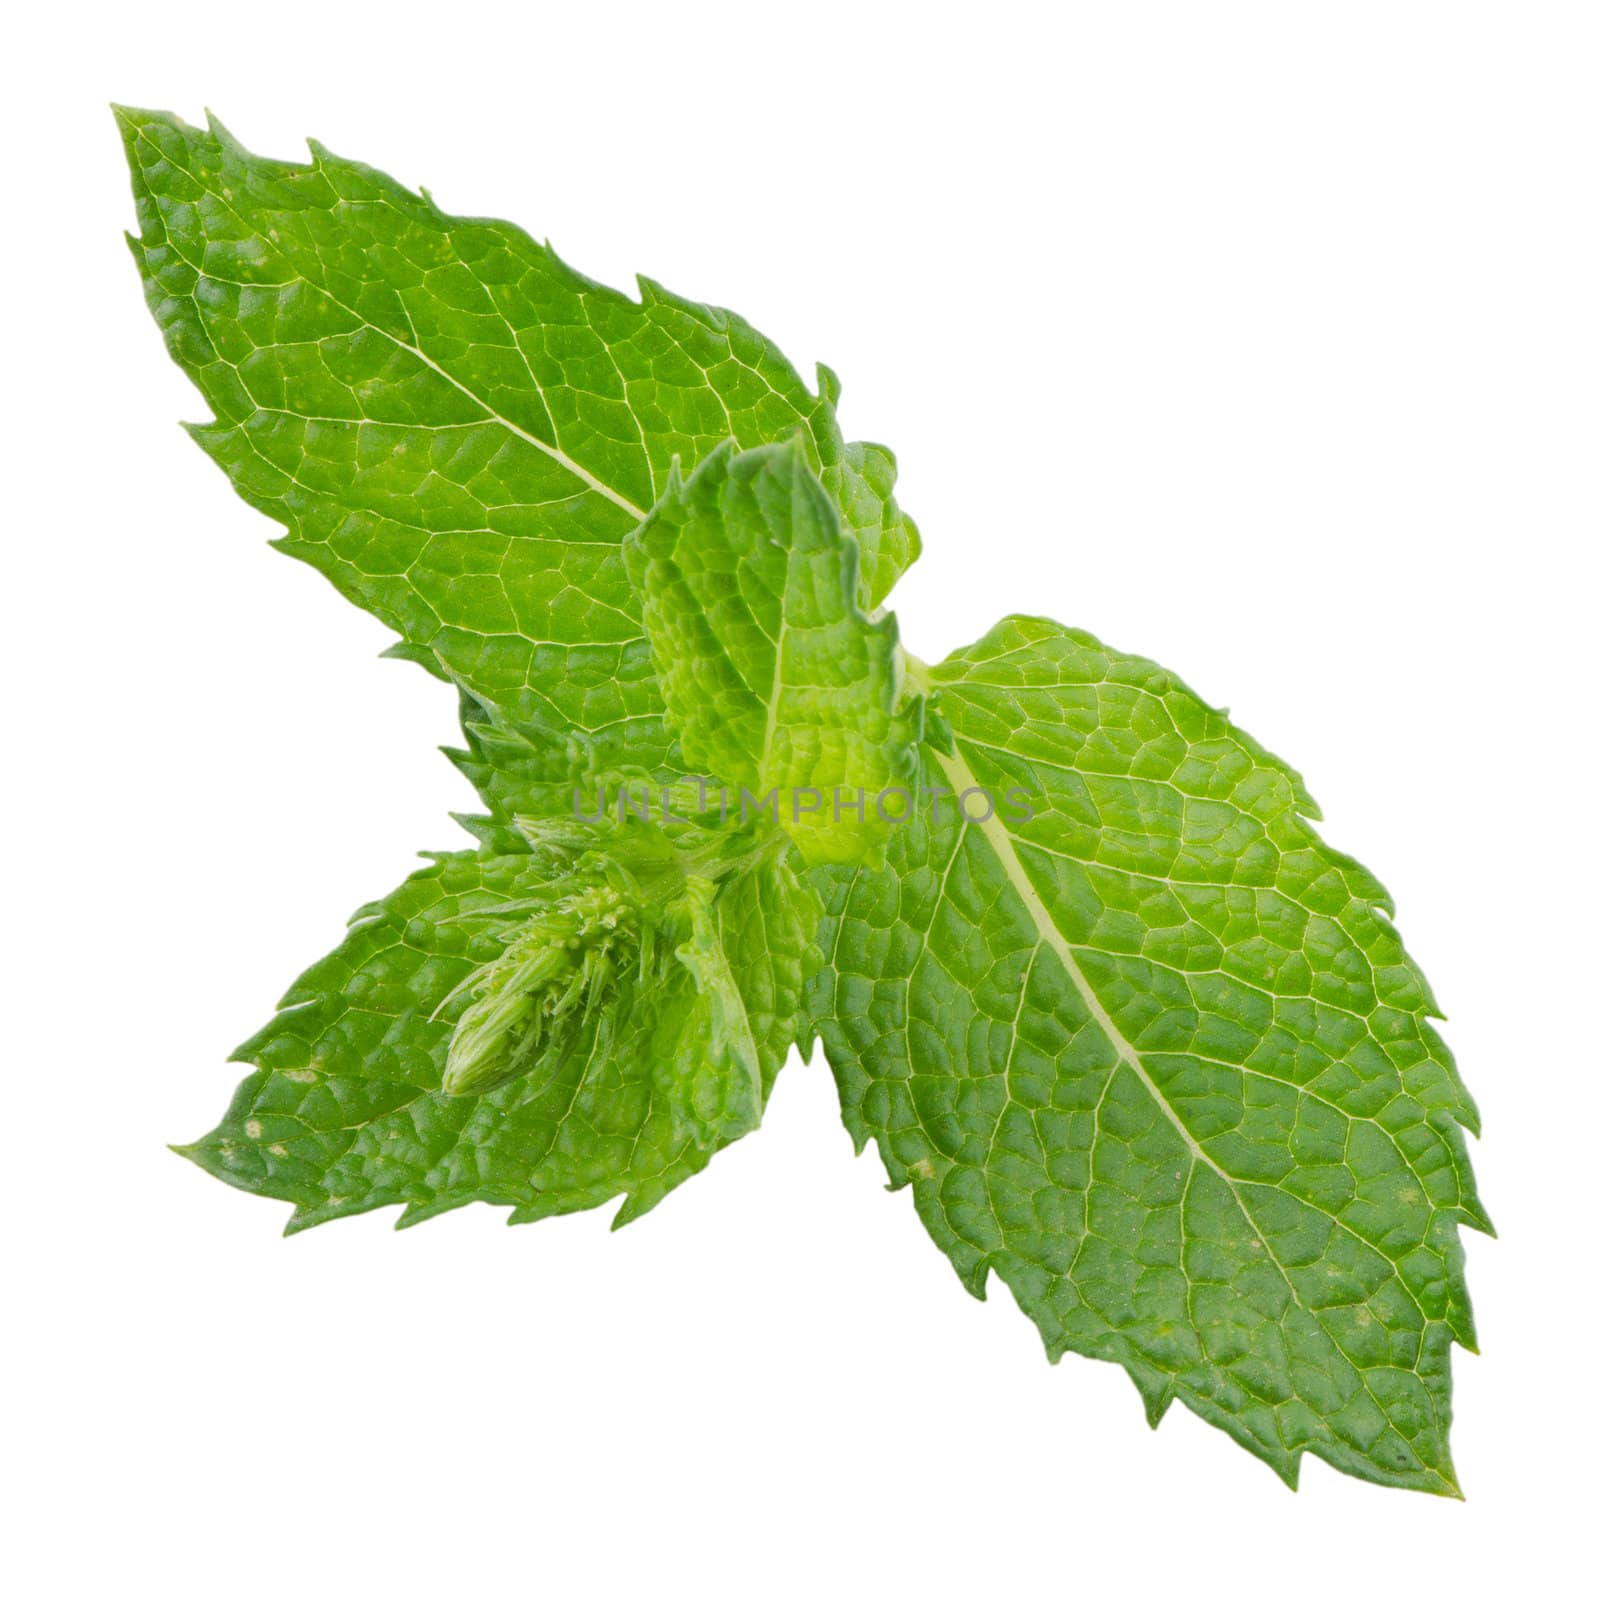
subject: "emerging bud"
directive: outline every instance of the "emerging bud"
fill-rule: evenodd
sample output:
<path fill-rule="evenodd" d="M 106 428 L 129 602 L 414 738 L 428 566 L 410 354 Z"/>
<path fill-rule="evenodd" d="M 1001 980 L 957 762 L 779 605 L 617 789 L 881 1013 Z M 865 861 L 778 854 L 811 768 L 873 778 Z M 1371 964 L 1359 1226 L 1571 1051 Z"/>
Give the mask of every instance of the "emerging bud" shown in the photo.
<path fill-rule="evenodd" d="M 456 1025 L 449 1046 L 443 1080 L 445 1092 L 476 1095 L 536 1069 L 547 1081 L 555 1076 L 578 1034 L 580 1021 L 615 985 L 618 976 L 639 964 L 641 945 L 639 906 L 610 884 L 592 884 L 567 895 L 521 924 L 498 957 L 473 973 L 452 998 L 467 992 L 474 997 Z"/>

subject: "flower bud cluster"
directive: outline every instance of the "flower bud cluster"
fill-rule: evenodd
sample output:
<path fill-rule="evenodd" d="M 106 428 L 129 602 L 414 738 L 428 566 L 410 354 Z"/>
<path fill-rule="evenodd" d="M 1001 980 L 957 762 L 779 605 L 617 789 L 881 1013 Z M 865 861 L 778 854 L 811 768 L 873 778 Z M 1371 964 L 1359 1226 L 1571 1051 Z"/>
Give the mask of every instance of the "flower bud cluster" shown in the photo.
<path fill-rule="evenodd" d="M 474 997 L 457 1022 L 448 1051 L 442 1087 L 452 1094 L 480 1093 L 537 1068 L 552 1077 L 566 1056 L 582 1019 L 612 991 L 620 974 L 639 965 L 641 953 L 640 906 L 611 883 L 593 883 L 566 894 L 519 926 L 500 955 L 471 975 L 464 990 Z"/>

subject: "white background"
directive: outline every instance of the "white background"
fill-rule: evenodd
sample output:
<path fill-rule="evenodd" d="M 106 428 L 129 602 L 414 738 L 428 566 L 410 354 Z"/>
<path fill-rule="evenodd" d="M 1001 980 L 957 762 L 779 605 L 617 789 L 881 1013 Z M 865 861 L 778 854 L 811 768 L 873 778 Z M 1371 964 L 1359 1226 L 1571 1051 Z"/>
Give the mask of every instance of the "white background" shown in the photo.
<path fill-rule="evenodd" d="M 167 5 L 31 9 L 8 23 L 5 293 L 7 826 L 5 1184 L 7 1563 L 17 1595 L 1139 1595 L 1571 1592 L 1590 1544 L 1597 992 L 1594 637 L 1600 286 L 1596 12 L 1584 5 L 779 6 Z M 826 1069 L 790 1067 L 762 1129 L 621 1235 L 598 1213 L 512 1230 L 480 1208 L 398 1235 L 376 1214 L 282 1241 L 283 1208 L 220 1186 L 163 1148 L 212 1125 L 241 1070 L 223 1061 L 359 904 L 405 876 L 419 847 L 453 847 L 466 789 L 431 746 L 453 738 L 451 697 L 415 668 L 376 660 L 384 631 L 263 542 L 270 532 L 176 428 L 201 405 L 163 354 L 119 236 L 132 212 L 107 100 L 199 113 L 209 103 L 255 149 L 293 157 L 306 133 L 431 189 L 448 211 L 508 215 L 608 282 L 637 270 L 749 316 L 806 371 L 821 357 L 843 374 L 846 432 L 891 443 L 928 551 L 895 596 L 908 646 L 931 659 L 1016 609 L 1044 611 L 1163 660 L 1306 772 L 1332 840 L 1378 870 L 1451 1018 L 1447 1032 L 1485 1114 L 1478 1169 L 1501 1239 L 1468 1238 L 1484 1355 L 1456 1359 L 1462 1506 L 1357 1484 L 1307 1458 L 1300 1495 L 1180 1408 L 1152 1435 L 1121 1372 L 1070 1357 L 1054 1369 L 998 1283 L 987 1306 L 968 1299 L 872 1156 L 853 1160 Z"/>

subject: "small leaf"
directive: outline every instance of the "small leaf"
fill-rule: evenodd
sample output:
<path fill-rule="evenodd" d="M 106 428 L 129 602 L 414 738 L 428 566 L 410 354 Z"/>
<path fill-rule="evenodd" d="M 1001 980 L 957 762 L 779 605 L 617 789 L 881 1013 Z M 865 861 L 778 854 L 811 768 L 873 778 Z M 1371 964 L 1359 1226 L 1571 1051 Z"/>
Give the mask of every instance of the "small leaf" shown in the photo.
<path fill-rule="evenodd" d="M 841 528 L 837 512 L 795 443 L 736 453 L 730 445 L 713 452 L 687 481 L 674 481 L 651 513 L 623 544 L 628 570 L 642 598 L 644 622 L 671 725 L 679 734 L 686 764 L 726 784 L 741 809 L 767 803 L 810 862 L 855 860 L 880 847 L 893 822 L 880 804 L 886 790 L 899 789 L 895 815 L 906 806 L 914 765 L 921 702 L 905 693 L 893 616 L 868 617 L 857 602 L 856 544 Z"/>

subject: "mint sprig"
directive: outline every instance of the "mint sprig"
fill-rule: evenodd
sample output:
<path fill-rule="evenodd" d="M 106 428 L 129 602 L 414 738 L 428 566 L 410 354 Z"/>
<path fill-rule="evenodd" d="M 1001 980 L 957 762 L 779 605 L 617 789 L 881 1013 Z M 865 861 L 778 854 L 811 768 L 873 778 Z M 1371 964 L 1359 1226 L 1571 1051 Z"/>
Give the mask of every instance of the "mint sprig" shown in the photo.
<path fill-rule="evenodd" d="M 883 602 L 920 543 L 895 501 L 889 452 L 842 438 L 826 368 L 814 394 L 768 341 L 738 318 L 641 281 L 638 300 L 589 281 L 509 223 L 451 217 L 382 174 L 313 145 L 309 165 L 270 161 L 164 113 L 118 110 L 140 215 L 133 249 L 156 322 L 213 413 L 191 432 L 248 500 L 283 526 L 278 542 L 395 629 L 395 650 L 459 687 L 466 747 L 451 753 L 483 798 L 472 849 L 445 853 L 356 916 L 342 945 L 295 981 L 275 1018 L 237 1053 L 252 1069 L 218 1127 L 182 1152 L 230 1184 L 292 1203 L 291 1230 L 390 1204 L 404 1226 L 477 1199 L 524 1221 L 622 1198 L 615 1222 L 630 1221 L 758 1123 L 785 1056 L 820 1032 L 856 1144 L 872 1142 L 970 1291 L 1000 1275 L 1056 1357 L 1069 1350 L 1124 1365 L 1155 1423 L 1176 1398 L 1294 1481 L 1305 1451 L 1377 1483 L 1457 1493 L 1448 1445 L 1451 1345 L 1474 1340 L 1457 1229 L 1487 1226 L 1464 1147 L 1477 1115 L 1436 1030 L 1436 1006 L 1370 873 L 1322 843 L 1300 778 L 1161 668 L 1040 618 L 1011 618 L 937 667 L 908 657 Z"/>

